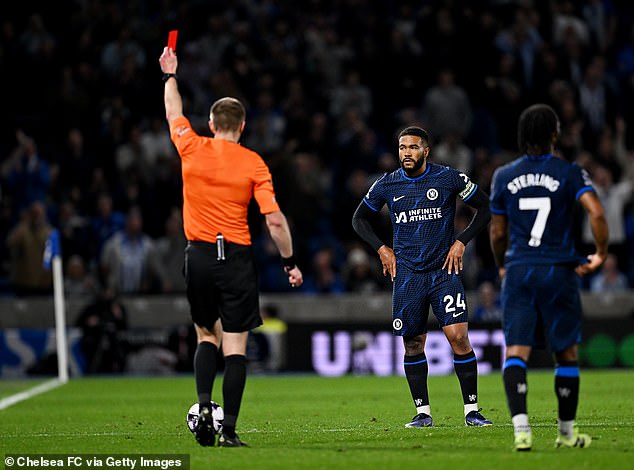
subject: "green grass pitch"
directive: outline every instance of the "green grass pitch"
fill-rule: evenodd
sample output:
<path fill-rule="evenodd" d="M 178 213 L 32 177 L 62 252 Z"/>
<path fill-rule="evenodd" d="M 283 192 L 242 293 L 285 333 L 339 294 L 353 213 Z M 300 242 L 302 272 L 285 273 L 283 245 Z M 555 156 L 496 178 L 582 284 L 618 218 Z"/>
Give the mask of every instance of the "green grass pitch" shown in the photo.
<path fill-rule="evenodd" d="M 238 426 L 240 437 L 251 445 L 248 449 L 200 448 L 185 425 L 185 414 L 195 399 L 193 377 L 81 378 L 0 411 L 0 449 L 2 454 L 11 453 L 155 454 L 168 453 L 190 455 L 191 469 L 411 469 L 415 468 L 450 469 L 530 469 L 631 468 L 634 449 L 634 374 L 628 370 L 596 371 L 583 370 L 578 421 L 580 429 L 595 438 L 588 449 L 555 449 L 556 411 L 552 371 L 533 371 L 529 373 L 529 414 L 533 426 L 534 444 L 532 452 L 518 453 L 512 451 L 513 434 L 499 372 L 479 378 L 480 407 L 495 426 L 484 428 L 467 428 L 463 423 L 462 405 L 456 376 L 432 376 L 429 380 L 430 396 L 435 427 L 425 429 L 406 429 L 403 425 L 415 414 L 405 379 L 401 377 L 348 376 L 339 378 L 322 378 L 308 375 L 288 376 L 249 376 Z M 0 382 L 0 398 L 16 392 L 16 383 Z M 215 385 L 214 399 L 219 402 L 222 380 L 220 376 Z"/>

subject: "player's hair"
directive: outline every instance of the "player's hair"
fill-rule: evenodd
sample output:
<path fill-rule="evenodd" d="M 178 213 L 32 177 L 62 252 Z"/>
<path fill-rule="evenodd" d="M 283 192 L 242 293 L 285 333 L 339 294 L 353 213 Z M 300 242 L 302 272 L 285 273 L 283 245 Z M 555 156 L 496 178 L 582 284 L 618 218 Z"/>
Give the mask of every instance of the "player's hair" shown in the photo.
<path fill-rule="evenodd" d="M 244 106 L 238 99 L 231 97 L 225 97 L 219 99 L 213 103 L 210 109 L 210 119 L 213 120 L 214 126 L 218 131 L 239 131 L 241 124 L 245 121 L 246 115 L 246 111 Z"/>
<path fill-rule="evenodd" d="M 518 126 L 518 146 L 521 153 L 532 155 L 544 155 L 550 153 L 553 143 L 553 134 L 559 133 L 559 119 L 553 108 L 548 105 L 539 103 L 532 105 L 525 109 L 520 116 Z"/>
<path fill-rule="evenodd" d="M 431 145 L 430 135 L 428 131 L 420 127 L 414 126 L 409 126 L 404 129 L 399 133 L 398 138 L 399 139 L 404 136 L 409 135 L 417 136 L 421 138 L 427 145 Z"/>

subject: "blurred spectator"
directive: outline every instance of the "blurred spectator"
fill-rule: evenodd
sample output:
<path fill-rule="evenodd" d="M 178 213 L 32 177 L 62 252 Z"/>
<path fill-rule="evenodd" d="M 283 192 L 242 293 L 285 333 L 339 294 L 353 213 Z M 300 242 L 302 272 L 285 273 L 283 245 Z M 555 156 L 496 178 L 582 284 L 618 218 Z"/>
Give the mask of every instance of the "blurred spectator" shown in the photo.
<path fill-rule="evenodd" d="M 561 76 L 567 83 L 576 88 L 581 84 L 584 74 L 584 69 L 589 51 L 587 47 L 580 38 L 573 28 L 569 28 L 563 31 L 563 40 L 559 43 L 554 43 L 557 53 L 561 71 Z"/>
<path fill-rule="evenodd" d="M 618 135 L 614 137 L 614 133 L 610 127 L 606 126 L 598 136 L 597 149 L 592 158 L 594 162 L 608 169 L 611 173 L 613 181 L 618 182 L 622 180 L 624 169 L 623 165 L 627 163 L 627 153 L 624 144 L 624 131 L 622 127 Z"/>
<path fill-rule="evenodd" d="M 584 151 L 583 133 L 584 127 L 583 117 L 580 115 L 574 93 L 570 86 L 561 81 L 551 84 L 549 92 L 555 100 L 557 109 L 560 117 L 561 133 L 559 141 L 559 147 L 563 157 L 570 161 L 574 161 L 580 153 Z"/>
<path fill-rule="evenodd" d="M 97 196 L 95 214 L 91 221 L 93 245 L 93 256 L 96 261 L 100 260 L 105 242 L 117 232 L 123 229 L 125 225 L 125 216 L 122 212 L 114 211 L 112 197 L 109 193 L 103 192 Z"/>
<path fill-rule="evenodd" d="M 466 91 L 454 82 L 454 72 L 448 68 L 442 68 L 437 75 L 437 83 L 425 93 L 422 111 L 423 115 L 423 120 L 426 124 L 426 128 L 432 132 L 432 138 L 436 141 L 442 140 L 448 132 L 452 132 L 461 138 L 465 138 L 471 128 L 473 111 Z"/>
<path fill-rule="evenodd" d="M 69 257 L 65 264 L 64 275 L 64 291 L 67 296 L 89 296 L 93 297 L 98 294 L 100 287 L 96 278 L 88 270 L 84 261 L 81 256 L 75 254 Z"/>
<path fill-rule="evenodd" d="M 493 283 L 489 281 L 485 281 L 478 287 L 478 303 L 470 319 L 475 322 L 498 322 L 502 320 L 502 311 L 499 298 L 499 295 Z"/>
<path fill-rule="evenodd" d="M 129 25 L 125 25 L 120 28 L 116 38 L 106 44 L 102 51 L 101 60 L 101 65 L 102 71 L 112 78 L 117 78 L 122 70 L 127 59 L 132 59 L 138 68 L 142 68 L 145 64 L 146 60 L 146 53 L 133 36 L 133 28 Z"/>
<path fill-rule="evenodd" d="M 346 110 L 352 109 L 356 109 L 361 119 L 366 120 L 369 118 L 372 112 L 372 95 L 370 89 L 361 82 L 361 77 L 358 71 L 354 69 L 350 69 L 345 72 L 343 84 L 333 87 L 330 96 L 329 110 L 331 115 L 337 120 Z"/>
<path fill-rule="evenodd" d="M 149 288 L 149 266 L 150 258 L 153 248 L 153 240 L 143 232 L 143 219 L 139 208 L 133 207 L 127 213 L 124 229 L 115 233 L 112 237 L 107 240 L 104 246 L 100 266 L 104 280 L 104 284 L 108 292 L 112 294 L 125 294 L 146 292 Z"/>
<path fill-rule="evenodd" d="M 140 139 L 140 144 L 143 149 L 141 154 L 145 156 L 150 167 L 152 167 L 160 161 L 165 161 L 178 160 L 178 156 L 170 139 L 168 128 L 163 118 L 158 116 L 150 116 L 149 123 L 141 132 Z"/>
<path fill-rule="evenodd" d="M 153 166 L 154 162 L 148 152 L 148 149 L 142 143 L 142 136 L 141 129 L 135 125 L 129 131 L 127 140 L 126 140 L 116 147 L 115 154 L 115 158 L 118 178 L 123 181 L 127 181 L 128 176 L 133 174 L 140 178 L 147 183 L 153 181 Z"/>
<path fill-rule="evenodd" d="M 346 60 L 354 57 L 354 49 L 351 44 L 343 41 L 334 25 L 327 23 L 325 19 L 319 18 L 315 18 L 314 24 L 310 25 L 303 35 L 306 42 L 306 60 L 310 67 L 314 69 L 318 82 L 327 89 L 329 89 L 341 82 L 343 65 Z"/>
<path fill-rule="evenodd" d="M 287 90 L 281 101 L 282 111 L 287 116 L 286 135 L 287 139 L 290 140 L 293 148 L 297 149 L 300 143 L 307 139 L 307 134 L 313 130 L 309 128 L 309 121 L 314 115 L 314 104 L 310 101 L 306 90 L 305 85 L 300 77 L 289 78 Z"/>
<path fill-rule="evenodd" d="M 582 8 L 582 18 L 587 26 L 592 47 L 603 53 L 607 52 L 612 45 L 614 41 L 617 28 L 617 12 L 614 3 L 610 0 L 586 0 Z"/>
<path fill-rule="evenodd" d="M 358 67 L 366 84 L 370 85 L 372 96 L 372 104 L 377 124 L 385 122 L 385 125 L 392 125 L 389 119 L 397 110 L 412 105 L 412 97 L 419 96 L 419 88 L 425 88 L 426 82 L 425 63 L 430 59 L 425 58 L 422 43 L 416 36 L 416 31 L 409 32 L 410 27 L 418 27 L 419 20 L 415 15 L 406 18 L 402 17 L 394 24 L 394 28 L 385 32 L 386 39 L 377 43 L 365 42 L 362 53 L 366 56 L 358 59 Z M 376 68 L 377 59 L 381 61 L 381 68 L 385 70 L 398 70 L 398 73 L 378 74 Z M 398 2 L 398 9 L 408 9 L 406 2 Z M 444 40 L 435 38 L 436 44 L 448 44 Z M 390 90 L 390 93 L 382 93 L 377 90 Z M 402 67 L 404 63 L 410 64 L 406 67 Z M 435 46 L 431 51 L 437 51 Z"/>
<path fill-rule="evenodd" d="M 586 125 L 584 134 L 585 144 L 588 146 L 596 145 L 599 135 L 607 125 L 613 125 L 616 117 L 617 105 L 617 91 L 614 84 L 607 79 L 605 68 L 606 68 L 605 59 L 601 56 L 595 55 L 585 69 L 582 83 L 579 86 L 579 96 L 580 112 L 584 119 Z"/>
<path fill-rule="evenodd" d="M 286 128 L 286 118 L 281 109 L 276 103 L 274 97 L 270 91 L 263 91 L 258 94 L 256 103 L 248 117 L 250 123 L 245 132 L 245 145 L 252 148 L 257 152 L 266 157 L 282 149 L 284 143 L 284 139 Z"/>
<path fill-rule="evenodd" d="M 624 292 L 628 289 L 628 283 L 627 276 L 619 270 L 617 258 L 614 254 L 608 254 L 608 255 L 601 269 L 590 281 L 590 289 L 592 293 L 601 294 Z"/>
<path fill-rule="evenodd" d="M 16 133 L 17 145 L 6 160 L 2 163 L 1 172 L 6 182 L 6 195 L 11 198 L 14 215 L 17 217 L 21 210 L 29 206 L 35 201 L 45 201 L 50 183 L 50 173 L 48 163 L 40 157 L 35 140 L 19 129 Z"/>
<path fill-rule="evenodd" d="M 480 114 L 492 115 L 494 119 L 497 143 L 505 149 L 515 149 L 517 144 L 516 140 L 516 124 L 520 114 L 524 107 L 525 93 L 522 85 L 518 62 L 515 56 L 510 53 L 500 53 L 495 67 L 484 75 L 482 97 L 487 102 L 485 111 L 479 111 Z M 477 121 L 476 126 L 483 125 Z M 491 144 L 486 147 L 491 148 Z"/>
<path fill-rule="evenodd" d="M 76 210 L 75 203 L 70 200 L 65 200 L 60 204 L 57 225 L 60 235 L 62 257 L 65 262 L 73 255 L 80 255 L 87 262 L 92 259 L 92 248 L 90 244 L 91 228 L 88 220 L 80 215 Z"/>
<path fill-rule="evenodd" d="M 536 57 L 542 45 L 543 41 L 536 23 L 535 17 L 536 13 L 533 9 L 520 6 L 515 12 L 513 22 L 510 26 L 503 28 L 498 34 L 495 39 L 495 45 L 503 53 L 512 55 L 520 65 L 521 71 L 521 79 L 520 83 L 523 88 L 529 90 L 533 88 L 534 73 Z"/>
<path fill-rule="evenodd" d="M 355 247 L 350 250 L 343 268 L 343 277 L 347 292 L 366 293 L 375 293 L 381 291 L 383 287 L 383 278 L 380 269 L 380 264 L 377 263 L 378 257 L 371 258 L 363 248 Z"/>
<path fill-rule="evenodd" d="M 313 255 L 312 271 L 306 276 L 302 290 L 307 293 L 312 294 L 339 294 L 345 292 L 345 285 L 341 276 L 335 264 L 335 254 L 333 248 L 329 247 L 322 247 Z"/>
<path fill-rule="evenodd" d="M 34 62 L 44 59 L 50 59 L 55 49 L 56 43 L 55 37 L 46 28 L 44 20 L 40 14 L 34 13 L 29 17 L 26 30 L 19 36 L 19 42 L 22 49 Z"/>
<path fill-rule="evenodd" d="M 42 202 L 34 201 L 23 213 L 22 220 L 12 229 L 7 238 L 8 248 L 10 259 L 10 281 L 17 296 L 46 295 L 52 293 L 52 278 L 51 271 L 44 268 L 43 263 L 43 258 L 46 242 L 52 230 L 47 220 L 45 207 Z"/>
<path fill-rule="evenodd" d="M 119 183 L 117 188 L 113 195 L 114 208 L 127 213 L 130 209 L 135 207 L 139 208 L 145 218 L 145 226 L 153 226 L 154 220 L 148 220 L 148 215 L 152 214 L 157 210 L 152 203 L 153 195 L 150 189 L 151 185 L 144 182 L 140 173 L 135 169 L 131 169 Z M 160 224 L 163 229 L 164 220 Z"/>
<path fill-rule="evenodd" d="M 186 287 L 183 271 L 183 260 L 184 252 L 187 242 L 184 233 L 182 218 L 182 214 L 180 209 L 174 208 L 165 223 L 165 234 L 161 237 L 154 241 L 152 250 L 149 256 L 149 269 L 151 273 L 152 280 L 156 280 L 157 285 L 153 287 L 152 291 L 162 293 L 185 293 Z"/>
<path fill-rule="evenodd" d="M 131 128 L 133 115 L 128 103 L 120 95 L 116 95 L 104 100 L 100 103 L 99 118 L 100 122 L 99 129 L 99 137 L 98 146 L 100 162 L 108 182 L 113 188 L 116 184 L 117 178 L 117 171 L 116 158 L 112 158 L 116 153 L 117 148 L 125 143 L 128 136 L 128 129 Z"/>
<path fill-rule="evenodd" d="M 71 200 L 76 204 L 86 204 L 83 199 L 86 195 L 87 189 L 91 181 L 95 166 L 95 157 L 91 152 L 86 149 L 86 145 L 84 133 L 78 127 L 73 127 L 68 132 L 66 145 L 59 162 L 59 166 L 60 174 L 59 183 L 63 190 L 62 196 Z"/>
<path fill-rule="evenodd" d="M 625 265 L 628 259 L 627 252 L 625 230 L 625 215 L 624 210 L 633 193 L 634 181 L 630 180 L 615 183 L 609 169 L 596 163 L 591 170 L 593 185 L 603 205 L 609 228 L 609 251 L 617 256 L 619 263 L 624 263 L 619 267 L 626 271 L 629 267 Z M 590 224 L 585 216 L 583 230 L 583 241 L 585 245 L 585 253 L 592 253 L 594 249 Z"/>
<path fill-rule="evenodd" d="M 323 195 L 331 193 L 333 184 L 331 172 L 315 154 L 302 152 L 293 154 L 291 164 L 292 178 L 289 184 L 291 197 L 286 204 L 286 212 L 294 224 L 293 228 L 300 242 L 308 240 L 312 237 L 327 234 L 330 228 L 328 223 L 331 206 L 331 201 Z"/>
<path fill-rule="evenodd" d="M 590 34 L 588 25 L 581 18 L 576 15 L 575 6 L 573 0 L 556 0 L 551 2 L 553 7 L 553 39 L 556 44 L 563 42 L 565 35 L 571 31 L 576 35 L 583 44 L 588 44 L 590 41 Z"/>
<path fill-rule="evenodd" d="M 298 143 L 297 152 L 304 151 L 317 153 L 320 159 L 334 167 L 338 163 L 336 158 L 334 144 L 332 137 L 331 122 L 328 115 L 322 112 L 316 112 L 309 117 L 306 133 Z"/>
<path fill-rule="evenodd" d="M 471 174 L 472 167 L 473 153 L 458 134 L 452 131 L 446 133 L 444 139 L 439 143 L 434 146 L 432 157 L 439 164 L 453 167 L 467 174 Z"/>

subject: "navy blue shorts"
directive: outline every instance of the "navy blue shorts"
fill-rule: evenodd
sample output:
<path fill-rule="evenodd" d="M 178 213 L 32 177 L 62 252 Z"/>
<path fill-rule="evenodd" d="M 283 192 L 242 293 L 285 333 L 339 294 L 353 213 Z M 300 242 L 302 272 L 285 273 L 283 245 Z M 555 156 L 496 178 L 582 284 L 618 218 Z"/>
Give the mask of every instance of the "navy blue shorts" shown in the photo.
<path fill-rule="evenodd" d="M 225 241 L 225 260 L 217 260 L 216 244 L 198 241 L 189 241 L 185 251 L 184 273 L 187 286 L 187 294 L 192 319 L 197 325 L 212 329 L 217 319 L 221 319 L 223 330 L 227 332 L 244 332 L 260 326 L 262 322 L 259 310 L 259 296 L 257 272 L 253 258 L 251 246 L 239 245 Z"/>
<path fill-rule="evenodd" d="M 446 270 L 438 270 L 430 272 L 419 272 L 413 271 L 399 264 L 393 286 L 392 316 L 393 322 L 393 334 L 399 336 L 416 336 L 427 332 L 427 326 L 430 305 L 441 327 L 468 321 L 468 310 L 466 302 L 465 292 L 460 275 L 453 274 L 449 275 Z"/>
<path fill-rule="evenodd" d="M 502 285 L 501 301 L 503 310 L 503 323 L 506 345 L 523 345 L 537 347 L 542 345 L 536 340 L 543 332 L 552 352 L 560 352 L 580 342 L 581 336 L 582 312 L 579 288 L 579 279 L 572 266 L 547 266 L 516 265 L 507 268 Z"/>

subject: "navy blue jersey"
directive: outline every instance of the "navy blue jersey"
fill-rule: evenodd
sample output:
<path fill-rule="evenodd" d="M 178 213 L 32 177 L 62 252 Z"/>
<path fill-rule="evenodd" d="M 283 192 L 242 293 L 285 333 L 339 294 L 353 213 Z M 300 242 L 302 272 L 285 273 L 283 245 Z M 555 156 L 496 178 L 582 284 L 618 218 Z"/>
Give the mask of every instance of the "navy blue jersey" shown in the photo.
<path fill-rule="evenodd" d="M 476 192 L 477 185 L 470 180 L 468 176 L 453 168 L 427 162 L 427 168 L 423 174 L 414 178 L 406 176 L 402 169 L 384 175 L 375 181 L 362 201 L 373 210 L 378 212 L 386 203 L 389 210 L 393 228 L 393 248 L 398 262 L 415 271 L 429 271 L 441 268 L 451 246 L 455 240 L 454 227 L 454 219 L 456 208 L 456 196 L 466 201 Z"/>
<path fill-rule="evenodd" d="M 493 214 L 506 215 L 510 232 L 510 243 L 505 255 L 505 266 L 516 264 L 580 264 L 586 260 L 575 251 L 573 232 L 573 225 L 574 204 L 584 192 L 593 190 L 589 174 L 579 166 L 550 155 L 537 157 L 525 156 L 499 168 L 494 172 L 490 198 L 490 207 Z"/>

